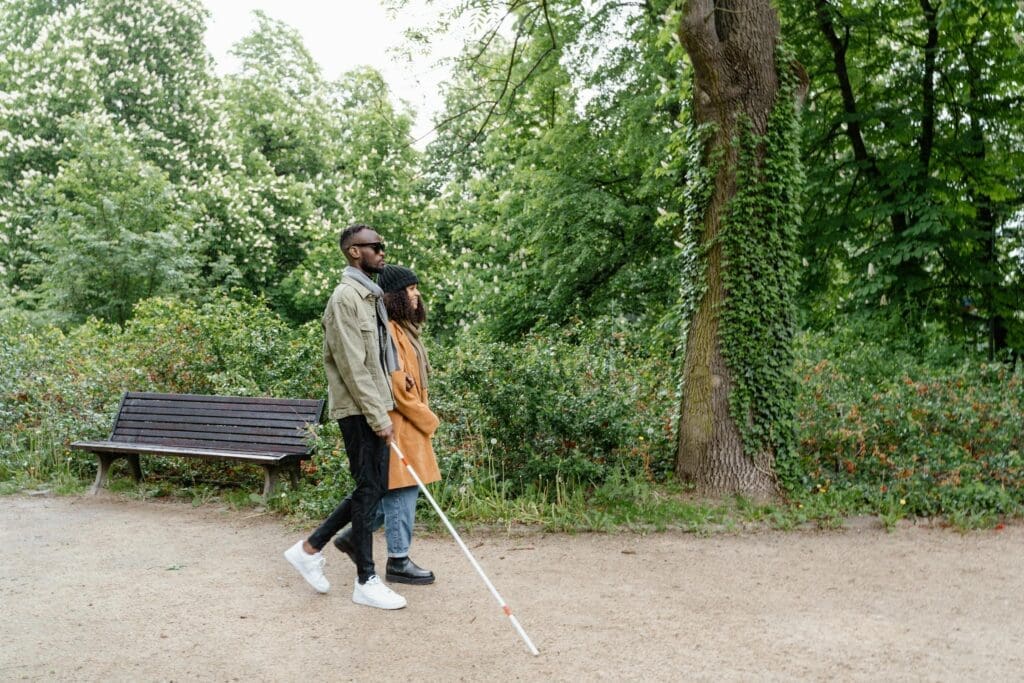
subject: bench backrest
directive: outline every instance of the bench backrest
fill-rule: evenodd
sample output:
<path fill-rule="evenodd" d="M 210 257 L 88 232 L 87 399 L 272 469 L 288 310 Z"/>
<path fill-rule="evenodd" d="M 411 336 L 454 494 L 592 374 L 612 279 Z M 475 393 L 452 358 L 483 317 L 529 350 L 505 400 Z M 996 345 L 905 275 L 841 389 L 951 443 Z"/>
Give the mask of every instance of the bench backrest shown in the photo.
<path fill-rule="evenodd" d="M 125 392 L 109 440 L 133 443 L 158 444 L 177 447 L 246 452 L 266 452 L 303 455 L 310 454 L 309 427 L 320 422 L 324 400 L 259 398 L 137 392 Z"/>

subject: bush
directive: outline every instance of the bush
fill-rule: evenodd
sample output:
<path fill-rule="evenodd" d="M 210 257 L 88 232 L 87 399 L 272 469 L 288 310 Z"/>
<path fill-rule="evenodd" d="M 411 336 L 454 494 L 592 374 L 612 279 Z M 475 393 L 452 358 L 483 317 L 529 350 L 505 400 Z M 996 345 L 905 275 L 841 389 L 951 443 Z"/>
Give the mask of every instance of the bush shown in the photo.
<path fill-rule="evenodd" d="M 91 316 L 122 324 L 130 317 L 133 305 L 144 297 L 188 290 L 196 266 L 188 245 L 185 226 L 190 222 L 189 212 L 168 176 L 141 154 L 111 122 L 87 117 L 72 123 L 66 153 L 71 157 L 61 162 L 55 178 L 37 174 L 28 186 L 36 212 L 38 258 L 25 268 L 42 302 L 41 310 L 60 319 L 79 321 Z"/>
<path fill-rule="evenodd" d="M 32 324 L 27 318 L 8 312 L 2 320 L 5 343 L 0 361 L 3 404 L 0 479 L 48 480 L 63 472 L 69 479 L 86 479 L 94 470 L 92 455 L 67 448 L 74 439 L 106 437 L 121 394 L 127 390 L 323 398 L 326 392 L 321 359 L 322 333 L 318 322 L 292 329 L 259 301 L 238 301 L 220 295 L 207 304 L 189 304 L 169 299 L 150 299 L 137 305 L 134 317 L 123 329 L 91 320 L 65 334 L 55 327 Z M 536 335 L 517 345 L 468 340 L 451 349 L 433 348 L 432 401 L 443 422 L 435 443 L 447 483 L 456 488 L 468 485 L 497 486 L 512 496 L 529 492 L 553 498 L 558 487 L 596 486 L 613 474 L 654 478 L 670 469 L 675 392 L 669 365 L 636 352 L 624 333 L 605 335 L 574 330 L 556 339 Z M 326 514 L 351 483 L 336 424 L 321 429 L 316 457 L 304 467 L 314 482 L 295 506 L 314 518 Z M 250 467 L 173 458 L 147 458 L 147 471 L 180 485 L 258 486 L 258 472 Z"/>
<path fill-rule="evenodd" d="M 867 342 L 838 347 L 828 340 L 805 337 L 797 366 L 801 382 L 798 403 L 799 455 L 781 466 L 786 487 L 797 498 L 817 495 L 833 489 L 853 491 L 865 509 L 895 515 L 945 515 L 956 520 L 1021 514 L 1024 509 L 1024 377 L 1007 366 L 962 359 L 937 365 L 930 361 L 946 353 L 900 351 Z"/>
<path fill-rule="evenodd" d="M 613 320 L 588 328 L 575 326 L 509 344 L 464 337 L 447 347 L 431 343 L 433 407 L 443 420 L 434 442 L 445 481 L 435 490 L 443 504 L 472 516 L 524 514 L 562 504 L 601 506 L 600 492 L 666 480 L 674 465 L 677 373 L 671 353 L 645 346 L 646 337 Z M 911 515 L 941 515 L 966 525 L 983 524 L 1024 511 L 1024 372 L 964 358 L 955 349 L 930 347 L 920 341 L 890 346 L 867 342 L 870 336 L 852 331 L 831 336 L 801 335 L 796 348 L 798 451 L 778 458 L 778 473 L 788 496 L 805 515 L 880 514 L 888 521 Z M 122 392 L 129 390 L 306 397 L 325 397 L 319 323 L 290 327 L 258 300 L 236 300 L 219 294 L 203 305 L 156 298 L 138 304 L 133 320 L 123 328 L 91 320 L 67 332 L 6 308 L 0 315 L 0 491 L 43 482 L 70 490 L 81 487 L 96 469 L 91 455 L 67 448 L 72 439 L 105 438 Z M 302 491 L 275 499 L 274 507 L 321 519 L 353 485 L 336 423 L 321 427 L 313 460 L 303 465 L 307 475 Z M 261 474 L 250 466 L 147 457 L 147 487 L 156 482 L 157 493 L 185 486 L 194 490 L 258 489 Z"/>
<path fill-rule="evenodd" d="M 588 333 L 581 340 L 532 335 L 517 345 L 464 338 L 455 348 L 435 351 L 431 359 L 436 371 L 431 388 L 431 400 L 442 421 L 435 444 L 446 480 L 457 482 L 490 471 L 513 496 L 531 489 L 553 495 L 557 484 L 593 486 L 605 481 L 613 472 L 656 478 L 670 468 L 673 451 L 673 410 L 676 398 L 674 373 L 666 360 L 647 357 L 630 347 L 625 333 L 604 334 Z"/>

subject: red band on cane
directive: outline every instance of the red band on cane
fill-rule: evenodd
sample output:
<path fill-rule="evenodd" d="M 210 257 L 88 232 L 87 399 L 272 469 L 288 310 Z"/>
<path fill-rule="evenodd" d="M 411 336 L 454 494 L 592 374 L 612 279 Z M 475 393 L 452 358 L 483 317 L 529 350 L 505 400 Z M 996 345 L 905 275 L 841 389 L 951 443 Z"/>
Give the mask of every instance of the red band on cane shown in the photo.
<path fill-rule="evenodd" d="M 507 617 L 508 616 L 512 616 L 512 612 L 511 608 L 507 605 L 503 605 L 503 610 Z"/>

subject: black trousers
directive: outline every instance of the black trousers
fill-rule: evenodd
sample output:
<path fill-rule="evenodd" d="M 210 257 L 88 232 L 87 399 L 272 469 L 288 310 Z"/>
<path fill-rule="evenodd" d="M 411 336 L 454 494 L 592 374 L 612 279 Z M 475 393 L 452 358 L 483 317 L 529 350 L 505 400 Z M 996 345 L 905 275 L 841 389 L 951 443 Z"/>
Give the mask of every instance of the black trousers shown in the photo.
<path fill-rule="evenodd" d="M 322 549 L 341 529 L 351 522 L 352 526 L 352 543 L 356 553 L 358 578 L 361 584 L 376 573 L 373 558 L 372 540 L 374 515 L 377 505 L 388 490 L 388 472 L 389 446 L 370 427 L 364 415 L 355 415 L 339 420 L 352 475 L 357 487 L 335 509 L 331 514 L 308 538 L 308 543 L 318 550 Z"/>

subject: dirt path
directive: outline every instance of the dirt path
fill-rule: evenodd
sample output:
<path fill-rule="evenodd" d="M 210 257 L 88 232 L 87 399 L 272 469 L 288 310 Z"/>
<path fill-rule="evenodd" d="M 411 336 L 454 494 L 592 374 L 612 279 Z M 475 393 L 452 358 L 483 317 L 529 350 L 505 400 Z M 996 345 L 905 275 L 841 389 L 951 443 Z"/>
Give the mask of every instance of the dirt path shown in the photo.
<path fill-rule="evenodd" d="M 694 681 L 701 680 L 1024 680 L 1024 525 L 965 535 L 933 528 L 902 528 L 889 535 L 872 524 L 841 532 L 762 533 L 704 538 L 681 534 L 631 535 L 468 534 L 465 539 L 542 653 L 532 658 L 466 560 L 447 536 L 418 536 L 413 557 L 440 576 L 435 586 L 398 588 L 409 600 L 409 608 L 390 613 L 354 605 L 350 600 L 353 569 L 347 559 L 330 549 L 326 571 L 334 586 L 327 596 L 314 593 L 280 556 L 303 533 L 274 516 L 165 502 L 130 502 L 110 496 L 70 498 L 0 497 L 0 680 L 168 681 L 441 680 L 489 681 L 594 680 Z"/>

